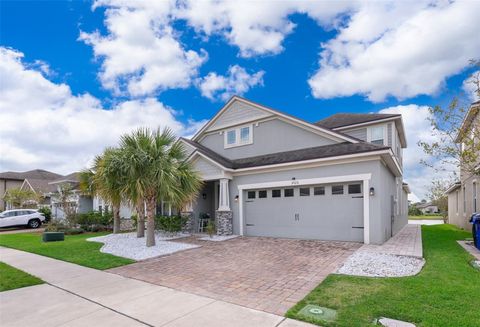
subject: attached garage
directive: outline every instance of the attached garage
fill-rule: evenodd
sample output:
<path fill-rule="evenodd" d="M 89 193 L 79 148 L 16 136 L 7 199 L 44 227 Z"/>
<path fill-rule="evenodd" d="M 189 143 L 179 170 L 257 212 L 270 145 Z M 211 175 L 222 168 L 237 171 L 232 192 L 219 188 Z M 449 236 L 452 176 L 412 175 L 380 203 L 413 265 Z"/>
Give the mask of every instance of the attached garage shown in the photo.
<path fill-rule="evenodd" d="M 316 179 L 317 183 L 313 183 L 309 180 L 267 183 L 262 186 L 253 184 L 242 186 L 242 198 L 243 234 L 249 236 L 260 236 L 307 239 L 364 242 L 368 243 L 368 220 L 367 224 L 367 233 L 365 233 L 365 218 L 368 213 L 368 207 L 365 211 L 365 195 L 368 188 L 368 180 L 361 179 L 346 181 L 337 180 L 339 181 L 319 183 L 320 179 Z M 282 185 L 288 183 L 288 186 Z"/>

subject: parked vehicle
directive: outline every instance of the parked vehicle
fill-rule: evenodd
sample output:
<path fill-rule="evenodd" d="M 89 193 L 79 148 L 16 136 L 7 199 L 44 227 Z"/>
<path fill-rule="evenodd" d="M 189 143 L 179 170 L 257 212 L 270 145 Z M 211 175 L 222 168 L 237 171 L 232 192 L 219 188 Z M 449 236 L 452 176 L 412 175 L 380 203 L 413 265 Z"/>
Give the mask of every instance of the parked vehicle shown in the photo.
<path fill-rule="evenodd" d="M 30 228 L 39 228 L 46 219 L 44 215 L 36 210 L 32 209 L 16 209 L 14 210 L 8 210 L 0 213 L 0 227 L 28 226 Z"/>

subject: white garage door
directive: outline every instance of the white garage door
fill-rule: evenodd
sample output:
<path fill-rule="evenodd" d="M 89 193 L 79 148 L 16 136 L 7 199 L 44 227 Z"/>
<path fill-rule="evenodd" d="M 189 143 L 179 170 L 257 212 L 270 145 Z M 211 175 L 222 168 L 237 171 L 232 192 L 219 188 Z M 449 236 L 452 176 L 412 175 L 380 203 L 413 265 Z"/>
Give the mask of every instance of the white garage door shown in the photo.
<path fill-rule="evenodd" d="M 356 241 L 363 242 L 364 238 L 363 227 L 363 193 L 362 182 L 345 183 L 276 188 L 249 190 L 245 191 L 245 229 L 246 235 L 325 240 Z"/>

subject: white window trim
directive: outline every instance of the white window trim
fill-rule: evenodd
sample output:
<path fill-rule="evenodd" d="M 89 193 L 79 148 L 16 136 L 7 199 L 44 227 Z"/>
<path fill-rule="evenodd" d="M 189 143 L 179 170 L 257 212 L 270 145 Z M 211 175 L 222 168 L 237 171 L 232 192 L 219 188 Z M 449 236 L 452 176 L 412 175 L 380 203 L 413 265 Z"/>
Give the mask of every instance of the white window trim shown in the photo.
<path fill-rule="evenodd" d="M 247 125 L 237 126 L 237 127 L 225 130 L 223 133 L 224 133 L 224 148 L 226 149 L 241 146 L 252 144 L 253 144 L 253 124 L 249 124 Z M 249 139 L 246 141 L 242 142 L 241 137 L 241 129 L 246 127 L 250 128 L 249 129 Z M 227 136 L 230 131 L 235 131 L 236 139 L 234 144 L 228 144 L 227 140 Z"/>
<path fill-rule="evenodd" d="M 367 129 L 367 142 L 371 142 L 372 140 L 372 128 L 383 128 L 383 142 L 386 147 L 388 144 L 388 134 L 387 125 L 375 125 L 373 126 L 369 126 Z M 392 129 L 393 131 L 393 128 Z"/>

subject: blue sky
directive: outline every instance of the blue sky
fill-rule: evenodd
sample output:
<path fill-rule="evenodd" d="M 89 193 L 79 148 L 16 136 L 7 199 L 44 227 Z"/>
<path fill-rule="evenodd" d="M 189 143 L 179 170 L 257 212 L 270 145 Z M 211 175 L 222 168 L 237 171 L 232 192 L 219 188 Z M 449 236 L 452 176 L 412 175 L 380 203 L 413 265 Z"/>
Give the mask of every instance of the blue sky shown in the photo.
<path fill-rule="evenodd" d="M 0 136 L 6 141 L 0 170 L 20 170 L 40 167 L 66 173 L 86 165 L 93 155 L 124 132 L 138 125 L 170 125 L 178 134 L 189 135 L 218 110 L 229 96 L 235 93 L 309 121 L 316 121 L 337 112 L 376 112 L 387 109 L 406 113 L 407 126 L 428 127 L 412 120 L 426 120 L 426 106 L 448 103 L 451 96 L 463 90 L 464 82 L 472 72 L 467 62 L 480 53 L 480 47 L 471 12 L 479 8 L 474 2 L 457 4 L 411 2 L 406 5 L 391 3 L 355 3 L 303 2 L 292 4 L 268 1 L 248 3 L 242 7 L 223 1 L 213 6 L 203 3 L 173 3 L 155 6 L 146 2 L 130 6 L 114 1 L 102 1 L 93 6 L 91 1 L 2 1 L 0 15 L 0 45 L 7 62 L 0 97 L 0 113 L 11 114 L 16 110 L 33 110 L 37 120 L 48 120 L 55 116 L 62 120 L 42 124 L 42 140 L 16 137 L 6 132 Z M 93 140 L 72 144 L 67 156 L 63 152 L 68 145 L 56 145 L 59 124 L 63 127 L 65 140 L 80 138 Z M 417 179 L 427 172 L 412 162 L 407 167 L 406 178 Z M 450 19 L 456 25 L 460 18 L 465 23 L 450 33 L 443 31 Z M 413 182 L 415 193 L 424 195 L 426 181 Z M 11 101 L 10 93 L 27 93 L 21 100 Z M 407 130 L 414 143 L 420 133 Z M 19 115 L 2 119 L 17 124 Z M 37 93 L 41 99 L 33 103 L 29 95 Z M 6 87 L 6 76 L 18 82 Z M 135 122 L 135 109 L 145 113 Z M 437 27 L 425 17 L 440 22 Z M 157 78 L 171 68 L 166 78 Z M 110 111 L 111 115 L 105 116 L 100 110 Z M 417 156 L 421 155 L 418 149 L 412 151 Z M 129 72 L 122 68 L 131 64 Z M 77 129 L 75 125 L 90 126 Z M 226 90 L 218 84 L 230 86 Z M 83 136 L 87 129 L 91 135 Z M 110 128 L 112 133 L 103 135 Z M 413 32 L 409 26 L 419 29 Z"/>

